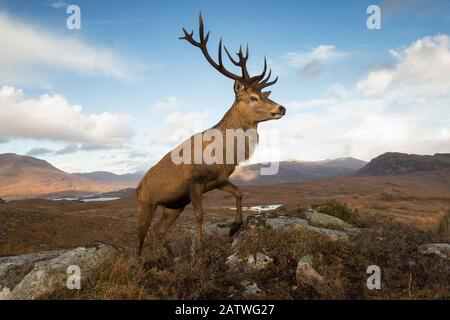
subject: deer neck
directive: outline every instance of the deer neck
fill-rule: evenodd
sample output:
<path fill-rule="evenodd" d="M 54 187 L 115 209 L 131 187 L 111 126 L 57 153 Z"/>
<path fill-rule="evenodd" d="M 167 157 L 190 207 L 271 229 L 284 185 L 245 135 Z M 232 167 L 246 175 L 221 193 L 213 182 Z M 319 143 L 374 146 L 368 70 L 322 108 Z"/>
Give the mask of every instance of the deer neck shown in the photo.
<path fill-rule="evenodd" d="M 232 169 L 229 174 L 231 174 L 235 167 L 242 161 L 248 160 L 251 156 L 258 141 L 257 122 L 252 121 L 248 120 L 246 116 L 239 111 L 240 109 L 237 105 L 236 101 L 233 105 L 224 116 L 220 122 L 216 126 L 212 127 L 222 132 L 224 139 L 229 139 L 229 130 L 241 130 L 245 132 L 252 130 L 254 135 L 255 132 L 257 136 L 251 135 L 255 138 L 249 138 L 245 143 L 245 154 L 244 159 L 239 160 L 237 157 L 233 157 L 234 159 L 233 163 L 227 163 L 232 165 Z M 224 146 L 224 153 L 225 155 L 231 151 L 227 149 L 227 144 L 225 141 Z M 234 155 L 238 153 L 236 144 L 233 149 Z"/>
<path fill-rule="evenodd" d="M 257 123 L 253 121 L 248 120 L 245 115 L 241 113 L 238 107 L 237 107 L 239 102 L 236 101 L 232 106 L 227 112 L 221 120 L 214 128 L 218 129 L 225 133 L 226 129 L 241 129 L 245 131 L 250 129 L 257 130 Z"/>

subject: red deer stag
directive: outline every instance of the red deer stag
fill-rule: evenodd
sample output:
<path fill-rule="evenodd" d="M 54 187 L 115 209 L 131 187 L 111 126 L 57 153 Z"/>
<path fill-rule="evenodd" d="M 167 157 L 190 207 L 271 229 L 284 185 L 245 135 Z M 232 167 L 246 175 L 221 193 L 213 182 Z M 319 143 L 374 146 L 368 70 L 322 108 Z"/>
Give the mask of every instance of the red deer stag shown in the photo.
<path fill-rule="evenodd" d="M 173 161 L 172 154 L 175 150 L 167 154 L 144 175 L 137 188 L 137 196 L 139 204 L 138 239 L 137 254 L 141 255 L 145 239 L 155 211 L 158 206 L 163 206 L 163 215 L 161 219 L 154 227 L 154 231 L 165 247 L 170 252 L 165 236 L 167 231 L 188 204 L 192 202 L 195 218 L 197 237 L 196 245 L 197 251 L 202 249 L 202 226 L 204 214 L 202 204 L 202 195 L 214 189 L 218 189 L 232 194 L 236 200 L 236 209 L 235 220 L 230 229 L 230 237 L 242 226 L 242 194 L 239 188 L 229 181 L 229 177 L 240 162 L 249 158 L 257 139 L 257 133 L 252 140 L 249 136 L 245 136 L 245 156 L 240 158 L 236 156 L 236 144 L 226 150 L 228 143 L 218 154 L 233 154 L 231 161 L 208 164 L 195 162 L 178 164 Z M 256 133 L 258 123 L 269 120 L 278 119 L 285 115 L 286 111 L 284 107 L 268 98 L 271 92 L 261 92 L 264 88 L 274 84 L 278 79 L 270 81 L 271 71 L 266 78 L 267 63 L 265 58 L 262 74 L 251 77 L 247 69 L 248 47 L 245 56 L 241 47 L 237 55 L 238 59 L 234 59 L 225 47 L 225 52 L 232 63 L 240 68 L 241 75 L 234 74 L 225 68 L 222 61 L 222 39 L 219 43 L 218 54 L 218 62 L 214 61 L 208 52 L 207 45 L 210 33 L 205 34 L 201 13 L 199 19 L 199 41 L 194 40 L 193 36 L 194 32 L 189 33 L 183 28 L 184 36 L 180 38 L 199 48 L 208 62 L 218 71 L 225 76 L 235 81 L 234 86 L 235 100 L 232 106 L 224 116 L 221 121 L 212 128 L 194 136 L 184 142 L 195 152 L 194 141 L 198 135 L 207 135 L 210 130 L 220 131 L 224 137 L 229 130 L 244 132 L 251 129 Z M 203 140 L 200 145 L 202 151 L 206 148 L 207 143 Z M 238 138 L 234 136 L 233 141 Z"/>

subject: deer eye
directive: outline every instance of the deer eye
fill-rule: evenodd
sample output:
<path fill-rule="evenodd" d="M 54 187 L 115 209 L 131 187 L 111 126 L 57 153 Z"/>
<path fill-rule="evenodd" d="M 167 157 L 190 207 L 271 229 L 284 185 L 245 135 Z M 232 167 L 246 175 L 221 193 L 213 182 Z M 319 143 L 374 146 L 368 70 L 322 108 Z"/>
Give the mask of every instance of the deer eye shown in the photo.
<path fill-rule="evenodd" d="M 258 97 L 254 96 L 251 96 L 250 98 L 251 100 L 256 102 L 257 101 L 259 100 Z"/>

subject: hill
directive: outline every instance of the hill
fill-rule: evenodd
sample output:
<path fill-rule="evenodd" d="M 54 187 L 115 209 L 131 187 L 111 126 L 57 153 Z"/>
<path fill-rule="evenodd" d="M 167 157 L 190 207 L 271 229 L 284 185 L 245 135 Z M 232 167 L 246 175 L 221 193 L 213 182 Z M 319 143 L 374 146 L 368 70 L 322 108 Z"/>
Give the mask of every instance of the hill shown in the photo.
<path fill-rule="evenodd" d="M 73 175 L 84 178 L 94 181 L 102 183 L 118 184 L 130 186 L 136 186 L 140 180 L 144 175 L 144 173 L 138 172 L 130 174 L 124 174 L 120 175 L 116 174 L 106 171 L 94 171 L 96 172 L 84 173 L 73 173 Z"/>
<path fill-rule="evenodd" d="M 389 152 L 381 155 L 373 159 L 365 166 L 358 171 L 357 175 L 378 176 L 395 175 L 399 174 L 420 172 L 425 171 L 432 171 L 444 169 L 450 169 L 450 154 L 421 155 Z"/>
<path fill-rule="evenodd" d="M 340 176 L 349 176 L 354 174 L 360 169 L 366 165 L 364 161 L 348 157 L 330 160 L 318 161 L 283 161 L 279 163 L 279 169 L 277 174 L 273 175 L 261 175 L 261 169 L 267 166 L 260 164 L 249 165 L 238 167 L 231 180 L 237 184 L 253 185 L 276 184 L 294 182 L 300 182 L 330 178 Z"/>
<path fill-rule="evenodd" d="M 62 194 L 66 193 L 75 194 L 105 192 L 115 190 L 119 187 L 116 185 L 95 182 L 85 178 L 73 175 L 56 168 L 46 161 L 28 156 L 19 155 L 10 153 L 0 154 L 0 197 L 5 199 L 31 197 L 55 194 Z"/>

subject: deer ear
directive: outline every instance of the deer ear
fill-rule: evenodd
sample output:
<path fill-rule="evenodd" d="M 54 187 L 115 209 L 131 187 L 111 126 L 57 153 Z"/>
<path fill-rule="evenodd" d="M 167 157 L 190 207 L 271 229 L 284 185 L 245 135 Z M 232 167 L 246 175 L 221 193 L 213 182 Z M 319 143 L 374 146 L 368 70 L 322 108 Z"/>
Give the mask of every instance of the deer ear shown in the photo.
<path fill-rule="evenodd" d="M 234 84 L 234 90 L 236 97 L 242 96 L 241 95 L 245 89 L 241 82 L 238 80 L 236 80 Z"/>
<path fill-rule="evenodd" d="M 268 98 L 270 96 L 271 92 L 272 91 L 268 91 L 266 92 L 262 92 L 262 95 L 266 98 Z"/>

